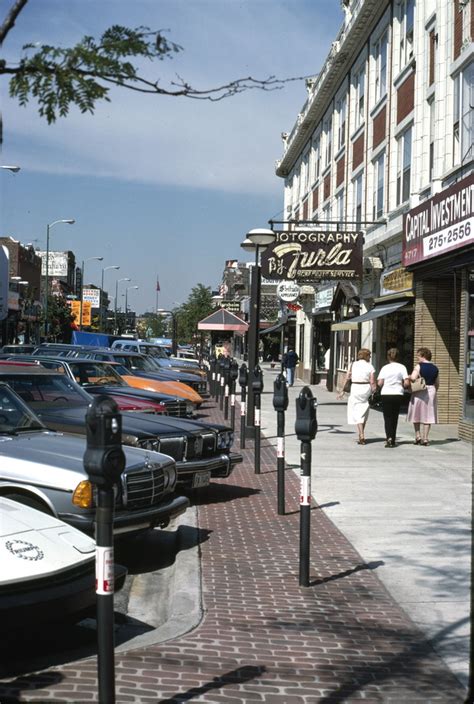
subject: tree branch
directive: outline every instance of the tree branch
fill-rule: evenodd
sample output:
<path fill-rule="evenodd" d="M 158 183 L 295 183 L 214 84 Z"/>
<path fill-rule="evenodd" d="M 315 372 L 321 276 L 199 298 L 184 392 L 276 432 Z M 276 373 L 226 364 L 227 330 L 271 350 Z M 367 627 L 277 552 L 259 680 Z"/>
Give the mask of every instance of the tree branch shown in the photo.
<path fill-rule="evenodd" d="M 3 42 L 5 38 L 13 27 L 18 16 L 26 4 L 27 4 L 28 0 L 16 0 L 7 15 L 3 23 L 0 27 L 0 47 Z"/>

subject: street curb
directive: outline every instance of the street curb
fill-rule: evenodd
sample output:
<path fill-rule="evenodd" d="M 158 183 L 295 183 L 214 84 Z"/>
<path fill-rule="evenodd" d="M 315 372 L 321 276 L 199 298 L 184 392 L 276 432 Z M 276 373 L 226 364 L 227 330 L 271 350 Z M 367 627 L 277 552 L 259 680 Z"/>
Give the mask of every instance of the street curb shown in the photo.
<path fill-rule="evenodd" d="M 203 619 L 200 557 L 197 536 L 197 507 L 191 506 L 174 521 L 171 527 L 176 533 L 176 559 L 170 567 L 153 572 L 135 575 L 131 589 L 127 614 L 128 618 L 139 623 L 139 630 L 143 632 L 143 623 L 147 624 L 151 630 L 131 638 L 116 646 L 115 652 L 122 653 L 151 645 L 159 644 L 183 635 L 197 627 Z"/>

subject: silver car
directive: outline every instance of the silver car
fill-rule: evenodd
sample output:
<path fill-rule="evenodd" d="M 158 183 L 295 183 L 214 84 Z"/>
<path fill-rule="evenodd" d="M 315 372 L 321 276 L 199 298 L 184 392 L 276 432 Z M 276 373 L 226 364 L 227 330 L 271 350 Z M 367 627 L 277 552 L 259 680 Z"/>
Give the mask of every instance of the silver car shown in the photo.
<path fill-rule="evenodd" d="M 86 447 L 85 438 L 49 431 L 8 385 L 0 383 L 0 494 L 50 514 L 89 534 L 94 533 L 95 505 L 95 490 L 88 478 L 83 465 L 83 458 Z M 128 447 L 123 447 L 126 458 L 126 467 L 116 488 L 114 524 L 114 533 L 132 533 L 157 526 L 164 527 L 171 519 L 184 512 L 189 504 L 188 498 L 174 495 L 177 478 L 176 463 L 171 457 L 157 452 Z"/>

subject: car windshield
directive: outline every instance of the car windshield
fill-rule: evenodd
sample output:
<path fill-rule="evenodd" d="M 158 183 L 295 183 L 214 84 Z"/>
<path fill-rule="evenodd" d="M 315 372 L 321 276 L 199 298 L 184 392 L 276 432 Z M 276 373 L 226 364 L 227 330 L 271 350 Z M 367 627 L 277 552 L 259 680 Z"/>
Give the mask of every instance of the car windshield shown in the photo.
<path fill-rule="evenodd" d="M 81 385 L 88 384 L 114 386 L 126 386 L 127 384 L 122 379 L 113 366 L 109 364 L 91 361 L 89 362 L 76 362 L 70 361 L 69 367 L 76 382 Z"/>
<path fill-rule="evenodd" d="M 6 385 L 0 383 L 0 434 L 14 434 L 22 431 L 31 430 L 45 430 L 44 426 L 39 420 L 28 408 L 20 398 Z"/>
<path fill-rule="evenodd" d="M 91 401 L 90 396 L 75 382 L 61 374 L 25 374 L 3 374 L 1 378 L 25 401 L 30 408 L 39 410 L 44 408 L 65 406 L 72 407 L 82 407 Z"/>
<path fill-rule="evenodd" d="M 130 357 L 129 359 L 131 363 L 131 369 L 137 369 L 143 371 L 147 371 L 152 372 L 156 371 L 156 367 L 152 360 L 149 358 L 138 356 L 136 357 Z"/>

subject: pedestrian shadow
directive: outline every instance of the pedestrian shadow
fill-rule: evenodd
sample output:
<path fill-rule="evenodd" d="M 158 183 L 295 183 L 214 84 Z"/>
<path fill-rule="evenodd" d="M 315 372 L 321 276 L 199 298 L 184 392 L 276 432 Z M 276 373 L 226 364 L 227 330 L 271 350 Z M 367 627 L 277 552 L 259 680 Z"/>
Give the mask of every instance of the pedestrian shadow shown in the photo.
<path fill-rule="evenodd" d="M 184 692 L 177 693 L 169 698 L 160 700 L 160 704 L 176 704 L 194 699 L 211 691 L 220 689 L 229 684 L 242 684 L 250 681 L 262 675 L 267 671 L 265 666 L 254 666 L 246 665 L 215 677 L 210 681 L 198 687 L 194 687 Z"/>
<path fill-rule="evenodd" d="M 310 582 L 310 586 L 316 586 L 341 579 L 348 577 L 358 572 L 365 570 L 372 570 L 376 569 L 381 566 L 385 565 L 385 561 L 379 560 L 381 561 L 374 561 L 367 563 L 360 564 L 355 567 L 333 575 L 311 581 Z"/>

